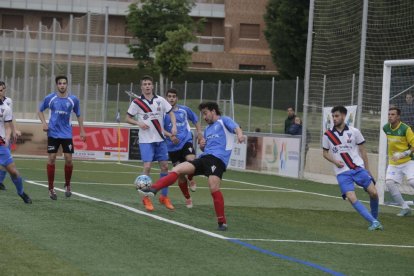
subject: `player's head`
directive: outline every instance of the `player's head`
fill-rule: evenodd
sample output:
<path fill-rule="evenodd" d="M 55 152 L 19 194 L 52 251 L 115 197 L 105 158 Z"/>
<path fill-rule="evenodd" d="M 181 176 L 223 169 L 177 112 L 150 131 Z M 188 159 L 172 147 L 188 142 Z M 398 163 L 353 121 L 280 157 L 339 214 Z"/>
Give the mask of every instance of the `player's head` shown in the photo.
<path fill-rule="evenodd" d="M 208 124 L 211 124 L 215 122 L 221 114 L 217 103 L 215 102 L 207 102 L 203 103 L 200 103 L 199 107 L 198 108 L 201 112 L 204 119 Z"/>
<path fill-rule="evenodd" d="M 1 81 L 0 82 L 0 99 L 4 99 L 6 92 L 6 86 L 5 82 Z"/>
<path fill-rule="evenodd" d="M 412 104 L 413 102 L 413 96 L 411 92 L 408 92 L 405 97 L 406 101 L 408 104 Z"/>
<path fill-rule="evenodd" d="M 390 107 L 388 113 L 388 121 L 391 125 L 398 124 L 400 121 L 401 110 L 399 108 L 392 106 L 394 107 Z"/>
<path fill-rule="evenodd" d="M 289 117 L 291 117 L 295 115 L 295 109 L 291 106 L 290 105 L 287 109 L 288 118 Z"/>
<path fill-rule="evenodd" d="M 140 82 L 141 86 L 141 90 L 143 94 L 147 95 L 151 95 L 153 92 L 153 79 L 152 77 L 148 75 L 144 75 L 141 79 Z"/>
<path fill-rule="evenodd" d="M 57 76 L 55 79 L 55 81 L 58 91 L 63 94 L 66 93 L 68 85 L 68 80 L 66 76 L 60 75 L 62 76 Z"/>
<path fill-rule="evenodd" d="M 346 107 L 342 106 L 336 106 L 331 109 L 331 111 L 333 119 L 334 126 L 337 127 L 341 126 L 341 125 L 345 124 L 345 119 L 347 114 L 347 110 Z"/>
<path fill-rule="evenodd" d="M 177 90 L 173 88 L 169 88 L 167 91 L 166 96 L 167 101 L 173 106 L 175 106 L 176 105 L 178 101 Z"/>

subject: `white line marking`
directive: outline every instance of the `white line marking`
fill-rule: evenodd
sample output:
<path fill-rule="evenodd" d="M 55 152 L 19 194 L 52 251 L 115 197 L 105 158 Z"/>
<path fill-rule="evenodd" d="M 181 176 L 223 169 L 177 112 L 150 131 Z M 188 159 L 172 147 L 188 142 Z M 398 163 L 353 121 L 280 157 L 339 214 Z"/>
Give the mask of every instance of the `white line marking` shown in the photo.
<path fill-rule="evenodd" d="M 362 246 L 383 247 L 406 248 L 414 248 L 414 245 L 402 245 L 382 244 L 374 244 L 362 243 L 342 242 L 337 242 L 321 241 L 301 240 L 289 240 L 269 239 L 264 239 L 244 238 L 233 238 L 235 239 L 243 241 L 258 241 L 271 242 L 292 243 L 302 243 L 319 244 L 323 244 L 344 245 L 351 245 Z"/>
<path fill-rule="evenodd" d="M 95 197 L 90 196 L 76 192 L 72 192 L 72 195 L 74 195 L 94 201 L 104 203 L 122 208 L 135 213 L 146 216 L 151 218 L 178 226 L 186 229 L 194 231 L 213 237 L 226 240 L 228 238 L 222 235 L 217 234 L 203 229 L 198 228 L 182 223 L 145 212 L 122 204 L 110 201 L 103 200 Z M 48 185 L 43 184 L 35 182 L 36 181 L 26 180 L 26 182 L 32 184 L 48 188 Z M 54 189 L 58 191 L 65 192 L 65 189 L 56 188 Z"/>

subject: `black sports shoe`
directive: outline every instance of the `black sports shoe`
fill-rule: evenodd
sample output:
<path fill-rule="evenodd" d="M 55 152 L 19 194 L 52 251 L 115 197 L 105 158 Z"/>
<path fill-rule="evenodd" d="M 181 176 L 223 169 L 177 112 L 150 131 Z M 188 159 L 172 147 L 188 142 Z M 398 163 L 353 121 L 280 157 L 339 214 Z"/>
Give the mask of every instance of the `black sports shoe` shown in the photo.
<path fill-rule="evenodd" d="M 55 189 L 50 189 L 49 192 L 49 197 L 53 200 L 57 200 L 57 195 L 55 191 L 53 190 Z"/>
<path fill-rule="evenodd" d="M 67 198 L 71 197 L 72 193 L 71 190 L 71 186 L 69 185 L 65 185 L 65 194 L 66 198 Z"/>
<path fill-rule="evenodd" d="M 217 230 L 220 231 L 227 231 L 228 227 L 227 224 L 221 223 L 219 223 L 218 226 Z"/>
<path fill-rule="evenodd" d="M 23 192 L 21 195 L 19 195 L 23 200 L 26 204 L 32 204 L 32 200 L 30 198 L 27 194 Z"/>
<path fill-rule="evenodd" d="M 156 194 L 157 192 L 158 191 L 152 188 L 141 188 L 143 189 L 138 189 L 138 192 L 143 195 L 146 196 L 150 197 L 154 197 Z"/>
<path fill-rule="evenodd" d="M 6 190 L 6 188 L 4 184 L 2 183 L 0 183 L 0 190 Z"/>

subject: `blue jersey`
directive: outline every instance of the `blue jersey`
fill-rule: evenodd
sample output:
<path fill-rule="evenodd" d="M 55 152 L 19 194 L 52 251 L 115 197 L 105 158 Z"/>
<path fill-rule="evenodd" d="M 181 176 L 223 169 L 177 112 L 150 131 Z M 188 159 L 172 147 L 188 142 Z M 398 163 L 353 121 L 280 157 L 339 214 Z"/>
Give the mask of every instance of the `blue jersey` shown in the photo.
<path fill-rule="evenodd" d="M 176 119 L 177 134 L 176 137 L 181 141 L 177 144 L 173 143 L 170 138 L 167 138 L 166 141 L 169 152 L 177 151 L 182 149 L 184 145 L 188 142 L 192 143 L 193 139 L 191 130 L 190 129 L 189 120 L 194 124 L 198 123 L 198 118 L 196 114 L 189 108 L 187 106 L 177 105 L 178 109 L 174 111 Z M 170 133 L 172 128 L 172 123 L 169 115 L 164 116 L 164 129 Z"/>
<path fill-rule="evenodd" d="M 204 132 L 204 136 L 206 143 L 204 151 L 200 156 L 207 155 L 212 155 L 222 160 L 226 167 L 227 167 L 233 147 L 234 143 L 234 139 L 235 129 L 239 127 L 237 123 L 235 123 L 230 117 L 221 116 L 217 121 L 212 124 L 208 125 Z"/>
<path fill-rule="evenodd" d="M 42 112 L 49 108 L 50 110 L 50 116 L 48 126 L 48 137 L 56 138 L 71 139 L 72 137 L 71 112 L 74 112 L 78 118 L 80 115 L 80 105 L 79 100 L 76 96 L 72 95 L 62 98 L 58 96 L 55 92 L 53 92 L 45 97 L 43 101 L 40 105 L 39 111 Z"/>

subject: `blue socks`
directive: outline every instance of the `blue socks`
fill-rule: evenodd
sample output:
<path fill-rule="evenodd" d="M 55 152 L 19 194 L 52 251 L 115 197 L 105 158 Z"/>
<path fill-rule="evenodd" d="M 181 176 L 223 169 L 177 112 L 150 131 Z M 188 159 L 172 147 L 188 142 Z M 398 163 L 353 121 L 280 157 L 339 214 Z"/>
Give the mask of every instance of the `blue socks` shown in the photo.
<path fill-rule="evenodd" d="M 4 170 L 0 170 L 0 183 L 4 183 L 4 182 L 6 175 L 7 172 Z"/>
<path fill-rule="evenodd" d="M 365 206 L 358 200 L 356 202 L 352 204 L 352 205 L 359 214 L 365 219 L 369 222 L 371 223 L 376 220 L 369 212 Z"/>
<path fill-rule="evenodd" d="M 371 198 L 370 199 L 370 204 L 371 212 L 372 216 L 376 219 L 378 219 L 379 202 L 378 198 L 375 199 Z"/>
<path fill-rule="evenodd" d="M 12 180 L 16 188 L 18 195 L 24 194 L 23 193 L 23 182 L 21 177 L 20 176 L 16 178 L 12 178 Z"/>
<path fill-rule="evenodd" d="M 166 187 L 162 189 L 161 190 L 161 195 L 163 196 L 167 196 L 168 194 L 169 189 L 170 188 Z M 161 178 L 168 175 L 168 173 L 160 173 L 160 178 Z"/>

